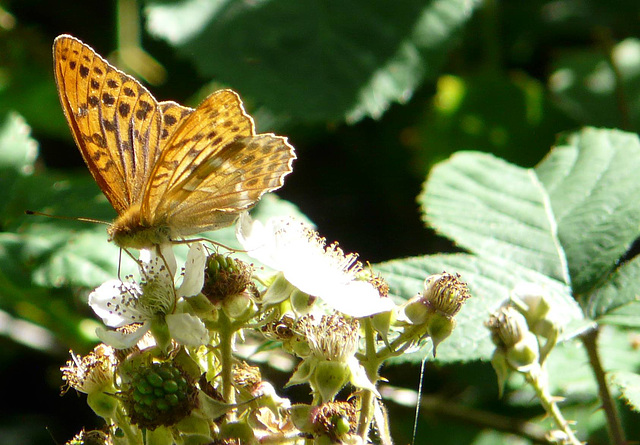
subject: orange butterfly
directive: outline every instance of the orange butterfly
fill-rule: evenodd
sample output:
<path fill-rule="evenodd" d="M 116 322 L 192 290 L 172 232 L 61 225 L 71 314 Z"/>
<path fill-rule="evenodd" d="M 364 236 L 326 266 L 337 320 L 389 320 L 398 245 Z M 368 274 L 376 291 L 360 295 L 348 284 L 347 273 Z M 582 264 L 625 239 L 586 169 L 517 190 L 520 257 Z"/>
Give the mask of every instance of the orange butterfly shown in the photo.
<path fill-rule="evenodd" d="M 72 36 L 62 35 L 55 39 L 53 50 L 55 78 L 62 107 L 73 136 L 92 175 L 119 215 L 107 230 L 111 240 L 121 247 L 143 248 L 161 244 L 207 230 L 214 230 L 232 224 L 241 212 L 254 206 L 262 195 L 282 186 L 286 175 L 291 172 L 295 153 L 285 138 L 269 134 L 256 134 L 252 118 L 246 113 L 238 95 L 230 90 L 220 90 L 210 95 L 195 109 L 184 107 L 174 102 L 158 102 L 137 80 L 112 66 L 91 48 Z"/>

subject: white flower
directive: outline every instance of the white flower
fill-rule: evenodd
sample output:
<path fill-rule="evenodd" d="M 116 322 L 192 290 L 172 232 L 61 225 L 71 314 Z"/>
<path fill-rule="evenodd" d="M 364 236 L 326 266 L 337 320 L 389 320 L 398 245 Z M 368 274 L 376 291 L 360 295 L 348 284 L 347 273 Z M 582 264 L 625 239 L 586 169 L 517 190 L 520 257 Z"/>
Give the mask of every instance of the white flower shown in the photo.
<path fill-rule="evenodd" d="M 291 218 L 272 218 L 264 225 L 259 221 L 253 221 L 247 212 L 240 215 L 236 231 L 237 238 L 251 257 L 282 273 L 287 281 L 304 293 L 321 299 L 333 309 L 354 317 L 363 317 L 390 310 L 395 306 L 389 298 L 382 298 L 374 286 L 367 282 L 357 280 L 356 276 L 362 270 L 355 254 L 345 255 L 336 243 L 326 247 L 324 239 L 308 226 Z"/>
<path fill-rule="evenodd" d="M 94 290 L 89 296 L 89 305 L 108 327 L 117 328 L 134 323 L 143 323 L 135 332 L 124 332 L 112 330 L 98 329 L 97 334 L 102 341 L 118 349 L 133 347 L 151 327 L 153 323 L 165 323 L 172 338 L 182 344 L 195 346 L 206 343 L 208 339 L 208 333 L 202 321 L 193 315 L 185 313 L 176 313 L 176 306 L 179 298 L 197 295 L 202 290 L 204 279 L 204 268 L 206 257 L 203 246 L 197 242 L 191 246 L 188 254 L 181 285 L 176 289 L 174 279 L 176 272 L 176 261 L 170 245 L 158 246 L 159 251 L 142 249 L 139 258 L 141 282 L 112 280 L 106 282 Z"/>

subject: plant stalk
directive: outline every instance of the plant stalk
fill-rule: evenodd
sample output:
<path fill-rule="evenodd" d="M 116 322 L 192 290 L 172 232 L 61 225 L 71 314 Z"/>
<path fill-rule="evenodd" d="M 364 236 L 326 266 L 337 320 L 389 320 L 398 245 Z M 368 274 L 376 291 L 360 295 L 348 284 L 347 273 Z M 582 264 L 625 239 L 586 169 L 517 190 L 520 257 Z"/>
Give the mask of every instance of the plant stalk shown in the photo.
<path fill-rule="evenodd" d="M 599 395 L 607 421 L 610 443 L 616 445 L 623 445 L 627 444 L 616 404 L 611 395 L 605 378 L 605 374 L 597 347 L 597 342 L 600 329 L 601 328 L 597 327 L 582 334 L 580 338 L 587 352 L 589 358 L 590 364 L 597 382 Z"/>

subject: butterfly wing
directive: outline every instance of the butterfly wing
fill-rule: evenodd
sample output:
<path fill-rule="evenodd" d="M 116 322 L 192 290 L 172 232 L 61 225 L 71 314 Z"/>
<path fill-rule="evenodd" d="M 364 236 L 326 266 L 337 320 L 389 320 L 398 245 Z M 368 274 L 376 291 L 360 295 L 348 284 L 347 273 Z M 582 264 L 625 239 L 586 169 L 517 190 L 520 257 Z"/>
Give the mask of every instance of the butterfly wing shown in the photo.
<path fill-rule="evenodd" d="M 166 142 L 171 139 L 174 131 L 178 129 L 183 122 L 194 110 L 191 108 L 182 106 L 172 101 L 159 102 L 159 106 L 162 113 L 162 128 L 160 133 L 161 147 L 161 151 Z"/>
<path fill-rule="evenodd" d="M 112 66 L 91 48 L 72 36 L 62 35 L 54 41 L 54 70 L 60 101 L 73 136 L 92 175 L 116 211 L 121 214 L 134 203 L 140 202 L 150 174 L 160 152 L 161 137 L 166 132 L 165 139 L 169 139 L 174 127 L 163 122 L 162 110 L 156 100 L 139 82 Z M 167 102 L 166 108 L 174 114 L 181 114 L 184 107 L 177 108 Z"/>
<path fill-rule="evenodd" d="M 231 224 L 240 212 L 253 206 L 263 194 L 281 187 L 285 177 L 292 169 L 292 162 L 295 157 L 293 147 L 288 144 L 285 138 L 267 134 L 256 135 L 251 117 L 245 113 L 241 100 L 234 91 L 222 90 L 212 94 L 192 113 L 188 116 L 163 147 L 161 156 L 152 172 L 141 211 L 145 217 L 152 218 L 153 224 L 164 224 L 170 226 L 175 234 L 183 236 L 211 229 L 216 229 Z"/>

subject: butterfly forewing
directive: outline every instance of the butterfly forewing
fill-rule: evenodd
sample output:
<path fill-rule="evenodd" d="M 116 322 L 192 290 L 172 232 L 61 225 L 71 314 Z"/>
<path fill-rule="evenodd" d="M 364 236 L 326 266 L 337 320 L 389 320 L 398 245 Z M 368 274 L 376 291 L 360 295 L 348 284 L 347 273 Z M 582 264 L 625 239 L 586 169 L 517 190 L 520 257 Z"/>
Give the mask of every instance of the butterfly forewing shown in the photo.
<path fill-rule="evenodd" d="M 162 115 L 158 104 L 148 91 L 133 78 L 117 70 L 85 44 L 70 36 L 63 35 L 57 38 L 54 44 L 54 66 L 59 95 L 65 114 L 75 140 L 92 174 L 114 208 L 121 213 L 141 199 L 151 171 L 159 155 L 160 139 L 163 130 Z"/>

